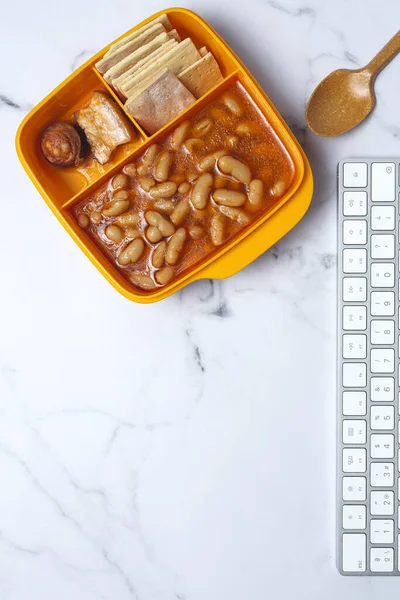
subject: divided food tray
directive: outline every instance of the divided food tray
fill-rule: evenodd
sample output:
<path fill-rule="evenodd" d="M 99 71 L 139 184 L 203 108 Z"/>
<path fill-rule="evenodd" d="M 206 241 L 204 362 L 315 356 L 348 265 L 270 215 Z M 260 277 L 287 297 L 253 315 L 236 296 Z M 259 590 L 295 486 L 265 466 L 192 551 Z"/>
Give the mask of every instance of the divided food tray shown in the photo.
<path fill-rule="evenodd" d="M 48 124 L 54 121 L 71 121 L 75 111 L 88 104 L 94 91 L 105 91 L 123 108 L 120 99 L 96 69 L 95 64 L 111 46 L 103 49 L 70 76 L 28 114 L 18 130 L 16 144 L 19 157 L 27 173 L 49 206 L 71 236 L 99 270 L 120 293 L 132 300 L 139 302 L 153 302 L 168 296 L 192 281 L 203 278 L 222 278 L 234 274 L 260 255 L 290 230 L 302 217 L 310 204 L 313 186 L 310 166 L 299 144 L 263 91 L 248 71 L 223 40 L 201 17 L 186 9 L 172 8 L 153 15 L 128 32 L 132 32 L 164 13 L 182 38 L 190 36 L 197 47 L 206 46 L 213 54 L 219 64 L 223 79 L 193 104 L 153 135 L 147 135 L 138 123 L 129 115 L 135 134 L 132 141 L 117 148 L 113 154 L 111 160 L 104 165 L 100 165 L 93 158 L 84 168 L 74 167 L 58 169 L 46 161 L 40 150 L 40 136 Z M 125 165 L 141 155 L 148 146 L 162 140 L 182 122 L 189 119 L 213 101 L 225 90 L 231 87 L 235 82 L 239 82 L 265 117 L 289 154 L 295 168 L 295 177 L 288 191 L 274 206 L 255 219 L 236 236 L 165 286 L 146 291 L 134 287 L 77 223 L 72 209 L 99 188 Z"/>

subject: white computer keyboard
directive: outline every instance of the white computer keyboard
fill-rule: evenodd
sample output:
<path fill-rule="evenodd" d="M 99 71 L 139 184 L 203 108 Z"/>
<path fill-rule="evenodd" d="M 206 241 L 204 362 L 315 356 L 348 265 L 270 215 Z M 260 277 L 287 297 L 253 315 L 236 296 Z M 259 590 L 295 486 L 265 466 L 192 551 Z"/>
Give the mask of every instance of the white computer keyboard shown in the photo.
<path fill-rule="evenodd" d="M 338 459 L 338 567 L 341 573 L 351 575 L 400 575 L 400 512 L 399 401 L 399 191 L 400 159 L 360 159 L 343 160 L 338 167 L 339 228 L 338 269 L 338 395 L 338 434 L 339 438 Z"/>

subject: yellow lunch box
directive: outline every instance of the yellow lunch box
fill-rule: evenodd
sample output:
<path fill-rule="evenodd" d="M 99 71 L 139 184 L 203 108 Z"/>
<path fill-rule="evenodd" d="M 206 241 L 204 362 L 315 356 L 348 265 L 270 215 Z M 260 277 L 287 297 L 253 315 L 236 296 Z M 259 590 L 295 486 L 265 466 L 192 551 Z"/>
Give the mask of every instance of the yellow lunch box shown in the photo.
<path fill-rule="evenodd" d="M 213 53 L 221 69 L 223 80 L 177 117 L 153 135 L 147 135 L 135 120 L 128 115 L 136 131 L 135 140 L 117 148 L 109 162 L 103 166 L 94 164 L 83 171 L 72 168 L 55 170 L 44 158 L 40 150 L 40 136 L 50 121 L 71 120 L 74 112 L 86 104 L 95 90 L 104 90 L 123 108 L 121 101 L 94 66 L 109 48 L 111 44 L 99 52 L 78 69 L 54 90 L 25 117 L 18 130 L 16 140 L 17 153 L 24 168 L 41 195 L 67 231 L 96 267 L 119 292 L 131 300 L 143 303 L 155 302 L 169 296 L 189 283 L 202 278 L 223 278 L 231 276 L 246 266 L 274 244 L 298 223 L 307 210 L 312 198 L 313 182 L 310 165 L 301 147 L 261 87 L 222 38 L 198 15 L 188 9 L 172 8 L 154 14 L 123 35 L 120 39 L 165 13 L 181 37 L 190 36 L 198 47 L 205 46 Z M 127 162 L 139 155 L 151 143 L 156 142 L 177 125 L 209 104 L 225 89 L 232 85 L 235 81 L 239 81 L 266 118 L 292 159 L 296 172 L 294 184 L 273 209 L 242 230 L 239 235 L 189 270 L 165 286 L 146 292 L 136 289 L 110 261 L 101 250 L 79 226 L 73 217 L 71 209 L 103 184 Z"/>

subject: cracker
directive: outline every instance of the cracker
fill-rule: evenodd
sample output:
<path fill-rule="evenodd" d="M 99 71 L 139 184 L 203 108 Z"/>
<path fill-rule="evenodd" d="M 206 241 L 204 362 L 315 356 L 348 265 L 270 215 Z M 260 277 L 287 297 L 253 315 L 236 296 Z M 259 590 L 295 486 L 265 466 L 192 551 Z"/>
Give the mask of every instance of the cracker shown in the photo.
<path fill-rule="evenodd" d="M 119 86 L 124 95 L 129 98 L 134 92 L 138 93 L 148 85 L 153 78 L 161 72 L 164 68 L 168 68 L 174 75 L 176 75 L 198 60 L 200 56 L 196 47 L 190 38 L 186 38 L 164 55 L 146 68 L 138 74 L 132 76 Z"/>
<path fill-rule="evenodd" d="M 223 78 L 217 62 L 212 54 L 209 52 L 202 58 L 179 73 L 178 78 L 196 98 L 199 98 L 215 85 L 220 82 Z"/>
<path fill-rule="evenodd" d="M 157 23 L 141 34 L 123 45 L 119 48 L 111 55 L 102 59 L 95 64 L 97 70 L 102 74 L 103 74 L 112 67 L 135 50 L 152 40 L 165 31 L 164 27 L 159 23 Z"/>
<path fill-rule="evenodd" d="M 159 58 L 168 52 L 174 47 L 178 44 L 173 38 L 153 52 L 137 63 L 125 72 L 120 76 L 112 80 L 112 84 L 114 88 L 121 93 L 122 93 L 119 86 L 121 84 L 132 76 L 138 74 L 145 68 L 153 61 Z"/>

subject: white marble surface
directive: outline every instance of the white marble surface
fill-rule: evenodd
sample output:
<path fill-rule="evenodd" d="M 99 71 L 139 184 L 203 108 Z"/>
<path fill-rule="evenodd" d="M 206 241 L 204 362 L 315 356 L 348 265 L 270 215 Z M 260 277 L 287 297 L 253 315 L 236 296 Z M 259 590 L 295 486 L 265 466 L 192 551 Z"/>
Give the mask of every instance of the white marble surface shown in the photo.
<path fill-rule="evenodd" d="M 140 306 L 123 299 L 96 271 L 56 221 L 20 167 L 14 149 L 15 130 L 25 113 L 88 56 L 137 22 L 164 6 L 161 1 L 105 0 L 36 1 L 4 2 L 0 22 L 2 69 L 0 89 L 1 164 L 0 305 L 0 600 L 262 600 L 269 598 L 308 600 L 371 600 L 398 594 L 400 580 L 340 578 L 334 567 L 335 354 L 336 162 L 347 155 L 400 155 L 400 57 L 377 80 L 378 104 L 371 119 L 352 133 L 333 140 L 319 139 L 304 128 L 304 104 L 318 80 L 334 68 L 362 65 L 396 32 L 400 18 L 399 0 L 335 0 L 246 0 L 197 0 L 181 3 L 202 14 L 227 40 L 256 75 L 304 145 L 315 174 L 315 197 L 306 218 L 279 244 L 238 275 L 221 282 L 203 281 L 156 305 Z"/>

